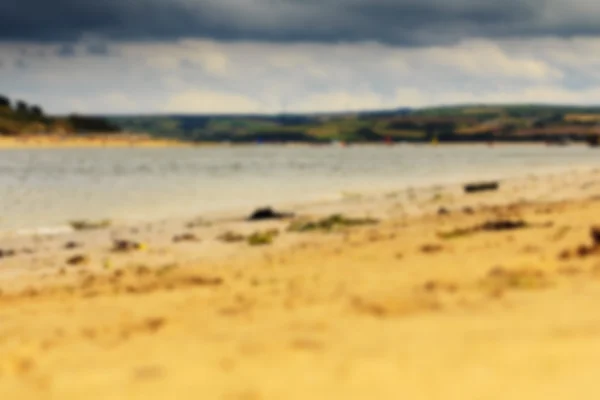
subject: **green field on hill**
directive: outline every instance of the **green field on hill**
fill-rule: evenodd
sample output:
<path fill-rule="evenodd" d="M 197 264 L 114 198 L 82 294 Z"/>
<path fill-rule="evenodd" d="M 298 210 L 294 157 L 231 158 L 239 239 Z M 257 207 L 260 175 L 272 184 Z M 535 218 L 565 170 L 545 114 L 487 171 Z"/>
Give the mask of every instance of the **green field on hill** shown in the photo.
<path fill-rule="evenodd" d="M 471 105 L 350 113 L 291 115 L 186 115 L 92 116 L 72 115 L 60 117 L 46 115 L 40 106 L 30 105 L 22 101 L 12 101 L 0 95 L 0 135 L 112 133 L 117 132 L 143 133 L 160 138 L 169 138 L 195 142 L 301 142 L 324 143 L 334 141 L 355 142 L 478 142 L 489 141 L 512 142 L 543 141 L 547 142 L 596 141 L 600 134 L 600 107 L 585 107 L 541 105 Z"/>
<path fill-rule="evenodd" d="M 314 142 L 344 141 L 351 142 L 406 141 L 410 142 L 441 141 L 504 141 L 508 142 L 537 141 L 581 141 L 600 134 L 600 108 L 533 105 L 468 105 L 410 110 L 406 109 L 376 112 L 311 115 L 286 115 L 266 116 L 256 115 L 222 116 L 182 115 L 109 117 L 110 121 L 127 131 L 143 132 L 162 137 L 172 137 L 190 141 L 273 142 L 295 141 Z"/>
<path fill-rule="evenodd" d="M 56 117 L 46 115 L 41 107 L 37 105 L 31 105 L 22 100 L 12 101 L 7 97 L 0 95 L 0 135 L 10 136 L 44 134 L 69 134 L 95 132 L 107 133 L 120 131 L 118 126 L 110 123 L 105 119 L 101 117 L 95 117 L 72 115 L 65 117 Z"/>

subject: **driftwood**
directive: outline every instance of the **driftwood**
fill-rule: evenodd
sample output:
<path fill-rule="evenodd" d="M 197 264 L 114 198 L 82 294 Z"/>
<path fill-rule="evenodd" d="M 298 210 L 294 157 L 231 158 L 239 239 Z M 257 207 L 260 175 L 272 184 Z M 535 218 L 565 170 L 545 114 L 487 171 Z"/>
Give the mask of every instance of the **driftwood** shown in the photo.
<path fill-rule="evenodd" d="M 494 191 L 499 189 L 499 183 L 496 181 L 492 182 L 483 182 L 466 184 L 464 187 L 464 191 L 467 193 L 472 193 L 486 191 Z"/>

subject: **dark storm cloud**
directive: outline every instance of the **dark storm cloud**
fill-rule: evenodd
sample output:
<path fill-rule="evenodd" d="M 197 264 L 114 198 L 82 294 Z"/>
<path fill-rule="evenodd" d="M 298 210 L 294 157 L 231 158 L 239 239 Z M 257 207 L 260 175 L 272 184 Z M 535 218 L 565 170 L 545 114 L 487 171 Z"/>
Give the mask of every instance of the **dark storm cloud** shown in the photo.
<path fill-rule="evenodd" d="M 299 41 L 333 42 L 340 41 L 375 41 L 407 45 L 437 44 L 475 37 L 525 37 L 551 35 L 566 36 L 600 33 L 600 14 L 584 0 L 572 0 L 566 8 L 566 0 L 287 0 L 19 0 L 0 2 L 0 40 L 33 41 L 76 41 L 89 36 L 112 40 L 169 40 L 181 38 L 207 38 L 224 40 Z M 576 13 L 577 5 L 588 7 L 586 12 Z"/>

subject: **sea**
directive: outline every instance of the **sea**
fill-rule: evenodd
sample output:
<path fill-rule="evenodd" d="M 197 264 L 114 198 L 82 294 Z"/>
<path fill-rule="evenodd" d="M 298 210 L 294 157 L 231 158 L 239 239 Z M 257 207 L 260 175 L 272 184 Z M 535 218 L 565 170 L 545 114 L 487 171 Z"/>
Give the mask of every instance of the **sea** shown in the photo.
<path fill-rule="evenodd" d="M 461 145 L 439 146 L 401 144 L 390 146 L 374 145 L 348 146 L 272 146 L 266 145 L 175 148 L 81 148 L 0 149 L 0 233 L 37 233 L 69 230 L 69 221 L 107 219 L 124 223 L 188 217 L 207 217 L 232 213 L 248 213 L 258 207 L 334 201 L 350 193 L 370 194 L 435 185 L 460 183 L 475 180 L 501 179 L 585 168 L 600 168 L 600 150 L 583 146 L 566 146 L 562 147 L 523 145 Z"/>

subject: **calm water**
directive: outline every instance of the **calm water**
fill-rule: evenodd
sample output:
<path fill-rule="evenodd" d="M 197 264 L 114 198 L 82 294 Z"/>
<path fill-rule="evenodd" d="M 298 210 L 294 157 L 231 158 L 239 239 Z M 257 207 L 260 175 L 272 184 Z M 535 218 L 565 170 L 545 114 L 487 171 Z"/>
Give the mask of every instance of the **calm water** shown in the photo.
<path fill-rule="evenodd" d="M 80 218 L 107 218 L 126 221 L 202 215 L 233 210 L 249 210 L 257 206 L 329 199 L 346 192 L 392 190 L 412 186 L 456 182 L 478 178 L 495 178 L 579 167 L 600 166 L 600 151 L 585 147 L 501 147 L 489 148 L 484 146 L 428 147 L 401 146 L 385 147 L 278 147 L 259 146 L 240 148 L 73 149 L 0 150 L 0 231 L 61 225 L 67 221 Z"/>

